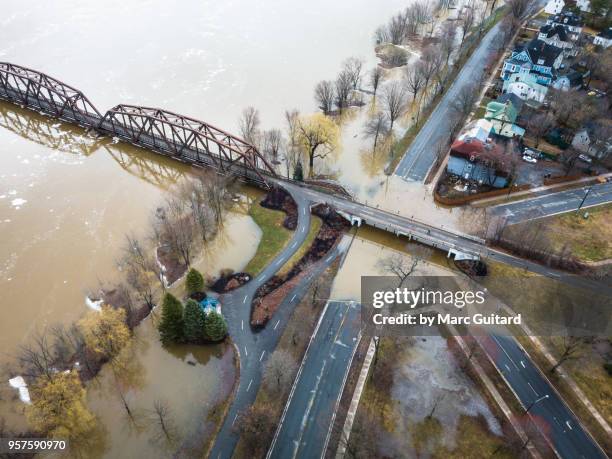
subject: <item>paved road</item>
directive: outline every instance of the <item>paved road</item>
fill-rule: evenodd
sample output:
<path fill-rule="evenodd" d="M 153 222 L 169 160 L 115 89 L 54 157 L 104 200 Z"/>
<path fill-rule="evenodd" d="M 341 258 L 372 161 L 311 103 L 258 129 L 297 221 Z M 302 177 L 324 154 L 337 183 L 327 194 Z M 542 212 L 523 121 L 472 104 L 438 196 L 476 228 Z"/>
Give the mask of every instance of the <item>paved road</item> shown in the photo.
<path fill-rule="evenodd" d="M 238 349 L 240 360 L 240 376 L 238 389 L 214 444 L 209 457 L 213 459 L 222 458 L 231 458 L 239 438 L 235 431 L 235 425 L 238 415 L 253 403 L 260 385 L 263 367 L 269 355 L 273 352 L 294 308 L 302 299 L 312 281 L 322 274 L 340 254 L 346 250 L 347 243 L 341 243 L 329 254 L 309 269 L 309 273 L 302 282 L 293 289 L 282 302 L 270 323 L 262 331 L 256 332 L 249 327 L 251 303 L 256 290 L 280 268 L 302 244 L 306 237 L 310 223 L 309 202 L 299 195 L 292 195 L 298 205 L 299 217 L 296 232 L 286 248 L 254 279 L 240 288 L 222 297 L 223 312 L 227 321 L 230 335 Z"/>
<path fill-rule="evenodd" d="M 353 302 L 344 302 L 330 301 L 326 306 L 308 348 L 273 440 L 267 455 L 268 459 L 311 458 L 320 458 L 324 455 L 329 439 L 329 435 L 339 400 L 343 390 L 346 376 L 360 337 L 360 304 Z"/>
<path fill-rule="evenodd" d="M 561 458 L 573 458 L 594 459 L 607 457 L 590 436 L 583 428 L 537 367 L 531 361 L 519 346 L 514 338 L 508 336 L 493 335 L 481 339 L 484 348 L 502 372 L 506 380 L 532 418 L 537 420 L 538 425 L 546 432 L 548 438 Z"/>
<path fill-rule="evenodd" d="M 482 239 L 437 227 L 416 220 L 391 213 L 381 209 L 369 207 L 363 204 L 286 182 L 282 182 L 282 186 L 294 194 L 301 194 L 313 203 L 327 203 L 343 213 L 361 217 L 365 223 L 392 233 L 403 235 L 433 247 L 446 251 L 453 249 L 485 259 L 493 260 L 555 279 L 561 280 L 569 284 L 586 289 L 594 289 L 612 294 L 612 287 L 577 276 L 569 276 L 565 273 L 528 260 L 522 259 L 488 247 Z"/>
<path fill-rule="evenodd" d="M 452 107 L 454 102 L 463 89 L 480 80 L 488 58 L 495 49 L 495 38 L 500 34 L 501 22 L 499 22 L 482 38 L 479 45 L 466 62 L 453 83 L 412 142 L 395 170 L 395 174 L 407 180 L 416 181 L 423 181 L 435 160 L 436 152 L 436 144 L 446 139 L 451 129 L 451 120 L 454 115 Z M 532 6 L 531 11 L 535 11 L 542 1 L 538 1 Z"/>
<path fill-rule="evenodd" d="M 508 224 L 513 224 L 577 210 L 589 189 L 590 191 L 581 208 L 587 208 L 612 202 L 612 183 L 605 183 L 552 193 L 537 197 L 489 207 L 490 215 L 505 218 Z"/>

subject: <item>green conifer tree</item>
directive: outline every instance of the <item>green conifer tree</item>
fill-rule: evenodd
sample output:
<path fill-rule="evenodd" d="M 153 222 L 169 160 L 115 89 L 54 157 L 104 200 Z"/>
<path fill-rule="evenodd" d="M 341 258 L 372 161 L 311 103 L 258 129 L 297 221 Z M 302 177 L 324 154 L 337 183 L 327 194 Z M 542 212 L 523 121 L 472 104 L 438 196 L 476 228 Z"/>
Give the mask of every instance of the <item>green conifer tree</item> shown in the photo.
<path fill-rule="evenodd" d="M 191 268 L 188 273 L 186 277 L 186 288 L 189 295 L 196 292 L 202 292 L 204 289 L 204 279 L 201 273 L 195 269 Z"/>
<path fill-rule="evenodd" d="M 163 299 L 161 319 L 158 328 L 161 340 L 164 345 L 175 343 L 179 343 L 184 341 L 184 332 L 183 305 L 179 300 L 170 293 L 166 293 Z"/>
<path fill-rule="evenodd" d="M 294 169 L 293 175 L 293 179 L 297 181 L 303 181 L 304 178 L 303 173 L 303 168 L 301 162 L 302 161 L 298 161 Z"/>
<path fill-rule="evenodd" d="M 223 317 L 215 311 L 211 311 L 210 313 L 206 315 L 205 328 L 205 337 L 209 340 L 215 342 L 220 341 L 225 338 L 228 332 L 227 329 L 227 325 Z"/>
<path fill-rule="evenodd" d="M 195 343 L 201 342 L 204 338 L 204 332 L 206 316 L 203 310 L 199 303 L 193 299 L 189 299 L 185 304 L 184 319 L 184 334 L 186 342 Z"/>

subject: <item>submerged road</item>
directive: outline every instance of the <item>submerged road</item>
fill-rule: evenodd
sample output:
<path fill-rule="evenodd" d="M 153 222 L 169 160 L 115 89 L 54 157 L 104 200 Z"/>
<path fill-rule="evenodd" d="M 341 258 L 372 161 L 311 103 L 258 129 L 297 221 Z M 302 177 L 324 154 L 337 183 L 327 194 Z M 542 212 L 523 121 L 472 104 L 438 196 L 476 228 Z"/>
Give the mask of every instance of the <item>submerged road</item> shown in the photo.
<path fill-rule="evenodd" d="M 605 204 L 612 202 L 612 183 L 604 183 L 602 184 L 591 185 L 575 189 L 551 193 L 537 197 L 494 206 L 489 208 L 490 215 L 503 218 L 509 224 L 513 224 L 537 219 L 573 211 L 576 211 L 582 203 L 582 209 Z M 587 198 L 582 202 L 585 197 Z"/>
<path fill-rule="evenodd" d="M 360 338 L 360 304 L 353 302 L 329 301 L 325 307 L 301 365 L 280 422 L 267 455 L 268 459 L 303 458 L 321 458 L 325 454 L 336 410 L 342 393 L 349 368 Z"/>
<path fill-rule="evenodd" d="M 563 458 L 602 459 L 607 457 L 592 438 L 583 428 L 574 415 L 526 353 L 521 348 L 512 336 L 491 335 L 481 339 L 484 348 L 503 374 L 507 384 L 511 387 L 523 406 L 548 438 L 559 456 Z"/>

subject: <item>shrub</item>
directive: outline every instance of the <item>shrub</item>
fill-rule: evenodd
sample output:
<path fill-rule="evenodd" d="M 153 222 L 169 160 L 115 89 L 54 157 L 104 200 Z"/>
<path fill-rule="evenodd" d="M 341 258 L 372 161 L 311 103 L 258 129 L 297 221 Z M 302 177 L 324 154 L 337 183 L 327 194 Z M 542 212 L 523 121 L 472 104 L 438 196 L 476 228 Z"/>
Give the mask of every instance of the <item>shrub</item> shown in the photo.
<path fill-rule="evenodd" d="M 223 340 L 227 334 L 227 325 L 224 319 L 221 315 L 214 311 L 213 311 L 206 315 L 205 326 L 205 337 L 209 340 L 215 342 Z"/>
<path fill-rule="evenodd" d="M 195 269 L 191 268 L 188 273 L 186 277 L 186 287 L 189 294 L 202 291 L 204 288 L 204 279 L 201 273 Z"/>
<path fill-rule="evenodd" d="M 179 343 L 184 341 L 184 332 L 183 305 L 179 300 L 170 293 L 166 293 L 163 299 L 161 319 L 158 327 L 162 344 Z"/>
<path fill-rule="evenodd" d="M 187 342 L 198 343 L 204 340 L 205 314 L 198 302 L 190 298 L 185 304 L 184 319 L 184 337 Z"/>
<path fill-rule="evenodd" d="M 603 365 L 603 366 L 606 371 L 610 377 L 611 375 L 612 377 L 612 362 L 608 362 Z"/>

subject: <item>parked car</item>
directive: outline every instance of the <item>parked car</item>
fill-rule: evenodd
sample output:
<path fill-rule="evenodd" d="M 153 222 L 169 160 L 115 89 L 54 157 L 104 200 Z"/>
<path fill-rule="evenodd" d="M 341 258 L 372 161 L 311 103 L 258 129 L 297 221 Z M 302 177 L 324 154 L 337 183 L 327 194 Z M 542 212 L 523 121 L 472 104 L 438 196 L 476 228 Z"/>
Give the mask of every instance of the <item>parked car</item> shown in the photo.
<path fill-rule="evenodd" d="M 587 163 L 592 163 L 592 158 L 588 156 L 585 154 L 581 154 L 577 157 L 581 160 Z"/>
<path fill-rule="evenodd" d="M 530 163 L 537 163 L 537 159 L 534 158 L 528 155 L 523 155 L 522 159 L 527 162 Z"/>

